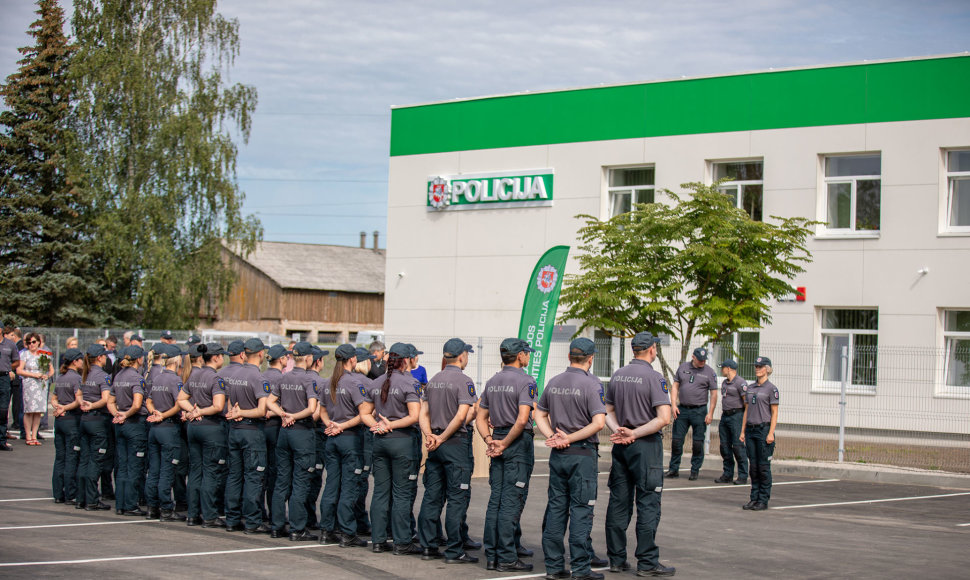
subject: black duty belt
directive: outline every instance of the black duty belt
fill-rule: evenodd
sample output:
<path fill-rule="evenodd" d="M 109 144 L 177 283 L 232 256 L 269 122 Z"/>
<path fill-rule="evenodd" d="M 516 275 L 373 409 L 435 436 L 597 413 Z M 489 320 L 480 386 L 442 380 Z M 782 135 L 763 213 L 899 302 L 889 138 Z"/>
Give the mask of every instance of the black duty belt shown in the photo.
<path fill-rule="evenodd" d="M 722 417 L 725 417 L 733 415 L 739 413 L 743 411 L 743 408 L 739 408 L 737 409 L 723 410 L 722 413 Z"/>
<path fill-rule="evenodd" d="M 705 404 L 695 405 L 680 404 L 679 406 L 688 409 L 693 409 L 697 408 L 706 407 L 707 406 L 706 402 Z"/>
<path fill-rule="evenodd" d="M 268 426 L 281 426 L 282 422 L 281 418 L 277 416 L 273 416 L 265 420 L 265 424 Z"/>
<path fill-rule="evenodd" d="M 561 449 L 553 449 L 553 452 L 563 455 L 578 456 L 592 456 L 596 455 L 598 448 L 598 444 L 590 442 L 580 442 L 572 444 L 568 447 Z"/>
<path fill-rule="evenodd" d="M 467 444 L 467 441 L 461 437 L 465 434 L 461 432 L 454 432 L 445 442 L 444 440 L 443 444 Z M 435 435 L 441 435 L 446 429 L 432 429 L 432 433 Z"/>
<path fill-rule="evenodd" d="M 388 433 L 379 433 L 375 434 L 376 437 L 391 438 L 409 437 L 413 437 L 417 431 L 412 425 L 408 427 L 400 428 L 395 430 Z"/>
<path fill-rule="evenodd" d="M 205 415 L 201 417 L 200 422 L 201 424 L 210 425 L 222 425 L 225 420 L 223 416 L 218 414 L 213 415 Z"/>
<path fill-rule="evenodd" d="M 304 419 L 296 420 L 290 427 L 284 427 L 288 429 L 293 428 L 303 430 L 308 430 L 314 428 L 314 422 L 312 418 L 302 418 Z"/>
<path fill-rule="evenodd" d="M 157 425 L 170 424 L 175 425 L 179 424 L 181 421 L 174 416 L 173 417 L 169 417 L 161 420 L 155 424 Z"/>
<path fill-rule="evenodd" d="M 747 423 L 747 427 L 749 428 L 754 427 L 763 427 L 769 425 L 768 421 L 763 423 L 756 423 L 758 424 L 751 423 Z"/>

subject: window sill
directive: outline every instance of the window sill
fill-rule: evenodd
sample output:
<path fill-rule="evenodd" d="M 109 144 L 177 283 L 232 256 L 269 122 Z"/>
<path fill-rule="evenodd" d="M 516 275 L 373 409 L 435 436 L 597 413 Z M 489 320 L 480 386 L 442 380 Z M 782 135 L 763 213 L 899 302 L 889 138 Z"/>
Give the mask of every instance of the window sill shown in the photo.
<path fill-rule="evenodd" d="M 841 394 L 841 384 L 837 382 L 827 381 L 816 381 L 812 383 L 811 394 Z M 875 386 L 847 385 L 846 395 L 850 395 L 874 396 L 877 394 Z"/>
<path fill-rule="evenodd" d="M 863 231 L 859 232 L 849 231 L 824 231 L 815 234 L 815 239 L 820 240 L 836 240 L 859 239 L 879 239 L 881 234 L 877 231 Z"/>
<path fill-rule="evenodd" d="M 955 230 L 952 231 L 946 230 L 938 232 L 937 237 L 970 237 L 970 229 L 966 230 L 967 231 Z"/>
<path fill-rule="evenodd" d="M 957 387 L 942 385 L 937 385 L 937 389 L 933 396 L 937 399 L 955 399 L 970 400 L 970 387 Z"/>

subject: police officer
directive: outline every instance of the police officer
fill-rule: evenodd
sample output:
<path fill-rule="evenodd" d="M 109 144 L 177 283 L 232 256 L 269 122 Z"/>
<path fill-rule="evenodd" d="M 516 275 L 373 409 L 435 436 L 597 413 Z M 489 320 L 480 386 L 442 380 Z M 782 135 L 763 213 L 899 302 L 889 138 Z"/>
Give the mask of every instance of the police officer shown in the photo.
<path fill-rule="evenodd" d="M 747 484 L 748 464 L 745 447 L 739 438 L 742 426 L 742 417 L 744 409 L 747 383 L 738 373 L 738 363 L 730 358 L 721 363 L 721 373 L 725 377 L 721 387 L 722 413 L 718 428 L 721 454 L 723 462 L 723 471 L 721 476 L 715 479 L 715 483 L 732 483 L 736 462 L 738 478 L 733 484 L 740 485 Z"/>
<path fill-rule="evenodd" d="M 476 426 L 488 447 L 487 454 L 491 459 L 489 479 L 491 491 L 486 512 L 483 538 L 487 569 L 503 572 L 526 572 L 533 570 L 533 565 L 519 561 L 515 540 L 515 529 L 522 512 L 534 463 L 534 451 L 531 415 L 537 394 L 536 381 L 523 370 L 530 363 L 530 353 L 535 352 L 526 341 L 516 338 L 507 338 L 499 345 L 503 368 L 487 381 L 479 402 L 479 412 L 476 417 Z"/>
<path fill-rule="evenodd" d="M 369 486 L 369 477 L 371 473 L 373 454 L 373 434 L 367 427 L 359 430 L 362 442 L 363 456 L 363 473 L 360 479 L 360 486 L 354 508 L 357 525 L 357 535 L 361 537 L 368 537 L 371 533 L 369 516 L 367 511 L 366 502 Z M 357 355 L 357 364 L 352 372 L 364 383 L 366 391 L 369 393 L 373 386 L 373 381 L 370 377 L 371 366 L 376 359 L 368 349 L 358 347 L 356 351 Z"/>
<path fill-rule="evenodd" d="M 311 364 L 307 370 L 318 383 L 318 406 L 312 417 L 314 423 L 315 447 L 315 460 L 314 471 L 310 478 L 309 490 L 306 501 L 308 529 L 320 529 L 317 500 L 321 498 L 326 451 L 326 425 L 330 422 L 326 407 L 329 402 L 329 379 L 320 376 L 324 363 L 323 357 L 330 352 L 311 346 Z M 331 532 L 328 539 L 327 534 L 321 534 L 321 542 L 339 543 L 339 538 Z"/>
<path fill-rule="evenodd" d="M 182 408 L 176 403 L 183 384 L 178 374 L 182 361 L 181 351 L 176 346 L 163 343 L 154 346 L 157 357 L 162 361 L 163 369 L 155 374 L 147 400 L 149 415 L 147 420 L 151 425 L 149 432 L 149 468 L 146 484 L 146 493 L 149 509 L 148 518 L 165 522 L 184 521 L 185 516 L 176 512 L 173 497 L 176 467 L 180 462 L 181 445 L 180 428 Z"/>
<path fill-rule="evenodd" d="M 79 442 L 79 423 L 81 412 L 75 394 L 81 383 L 80 371 L 82 371 L 84 354 L 79 349 L 68 349 L 63 356 L 63 363 L 55 383 L 51 401 L 55 419 L 55 458 L 52 476 L 52 484 L 54 503 L 74 502 L 77 492 L 77 471 L 80 447 Z"/>
<path fill-rule="evenodd" d="M 606 422 L 612 431 L 612 462 L 609 480 L 610 495 L 605 526 L 610 572 L 622 572 L 631 569 L 626 557 L 627 531 L 632 515 L 632 506 L 636 502 L 636 552 L 638 576 L 673 576 L 676 569 L 661 565 L 655 539 L 660 517 L 663 463 L 662 430 L 671 420 L 671 403 L 666 380 L 651 366 L 656 357 L 659 339 L 648 332 L 639 332 L 631 340 L 634 357 L 631 363 L 614 372 L 605 395 Z"/>
<path fill-rule="evenodd" d="M 367 541 L 356 534 L 357 525 L 354 509 L 363 475 L 363 455 L 362 440 L 359 433 L 361 426 L 361 413 L 371 413 L 372 405 L 367 399 L 367 390 L 362 376 L 351 373 L 357 363 L 355 346 L 343 343 L 335 351 L 336 363 L 329 382 L 327 412 L 330 420 L 327 426 L 326 463 L 327 476 L 321 504 L 320 524 L 323 531 L 339 534 L 341 547 L 367 547 Z"/>
<path fill-rule="evenodd" d="M 403 343 L 395 343 L 390 347 L 386 373 L 383 380 L 376 380 L 368 396 L 373 401 L 373 412 L 361 414 L 362 421 L 374 434 L 373 464 L 374 488 L 371 501 L 372 539 L 376 551 L 386 551 L 392 548 L 388 543 L 388 525 L 392 530 L 394 555 L 421 554 L 421 547 L 412 541 L 410 501 L 412 478 L 417 470 L 413 454 L 413 433 L 419 420 L 420 410 L 420 384 L 410 373 L 411 348 Z"/>
<path fill-rule="evenodd" d="M 229 378 L 236 378 L 246 360 L 244 342 L 239 339 L 231 342 L 226 346 L 223 358 L 228 358 L 228 363 L 216 372 L 223 380 L 226 387 L 226 406 L 223 412 L 223 427 L 227 445 L 225 469 L 220 470 L 218 485 L 219 492 L 216 498 L 216 509 L 219 514 L 225 514 L 227 485 L 229 473 L 228 462 L 228 445 L 232 422 L 224 419 L 228 411 Z"/>
<path fill-rule="evenodd" d="M 148 513 L 139 508 L 138 501 L 140 497 L 139 484 L 143 484 L 144 465 L 146 457 L 148 435 L 146 425 L 147 412 L 143 404 L 146 398 L 145 382 L 138 369 L 145 355 L 144 350 L 137 346 L 125 347 L 115 365 L 120 369 L 113 380 L 107 406 L 112 416 L 116 434 L 117 466 L 118 470 L 116 482 L 116 513 L 136 517 L 144 516 Z"/>
<path fill-rule="evenodd" d="M 3 326 L 4 336 L 0 336 L 0 450 L 9 451 L 13 449 L 7 441 L 8 413 L 12 391 L 11 375 L 20 364 L 19 351 L 15 342 L 6 336 L 16 330 L 10 326 Z M 14 417 L 15 422 L 18 417 Z"/>
<path fill-rule="evenodd" d="M 459 338 L 447 340 L 443 347 L 444 369 L 432 377 L 425 388 L 421 409 L 420 424 L 428 454 L 425 464 L 424 483 L 425 490 L 418 520 L 420 541 L 424 557 L 437 555 L 441 512 L 447 501 L 445 525 L 447 544 L 444 554 L 446 563 L 475 563 L 479 558 L 465 554 L 461 532 L 461 522 L 469 501 L 471 472 L 468 464 L 465 421 L 468 413 L 477 400 L 474 381 L 464 373 L 472 347 Z"/>
<path fill-rule="evenodd" d="M 758 511 L 767 510 L 772 485 L 771 462 L 775 445 L 775 429 L 777 424 L 779 408 L 779 392 L 776 386 L 768 380 L 773 371 L 771 359 L 760 355 L 754 362 L 756 382 L 748 385 L 746 397 L 747 403 L 744 410 L 741 433 L 738 439 L 745 444 L 750 466 L 751 486 L 750 501 L 742 507 L 747 510 Z"/>
<path fill-rule="evenodd" d="M 692 360 L 681 364 L 675 374 L 671 398 L 676 405 L 672 410 L 674 420 L 669 468 L 664 476 L 672 478 L 678 477 L 684 443 L 688 429 L 692 430 L 692 447 L 690 480 L 696 480 L 704 458 L 704 445 L 707 426 L 712 422 L 712 414 L 717 402 L 717 378 L 713 371 L 706 363 L 708 353 L 706 348 L 700 347 L 693 351 Z"/>
<path fill-rule="evenodd" d="M 544 552 L 547 577 L 558 578 L 570 572 L 565 567 L 563 540 L 568 523 L 572 578 L 601 580 L 604 576 L 591 570 L 590 536 L 597 493 L 598 433 L 604 427 L 606 410 L 601 396 L 602 386 L 597 378 L 589 372 L 597 348 L 589 338 L 578 338 L 569 343 L 569 366 L 566 371 L 550 379 L 538 401 L 535 416 L 536 425 L 546 438 L 546 446 L 552 448 L 549 464 L 548 500 L 543 521 L 542 547 Z"/>
<path fill-rule="evenodd" d="M 270 385 L 263 377 L 259 369 L 265 353 L 265 346 L 259 338 L 250 338 L 244 344 L 245 362 L 233 374 L 224 376 L 227 387 L 229 409 L 225 417 L 230 423 L 230 432 L 228 441 L 229 471 L 226 493 L 226 517 L 227 531 L 243 531 L 247 534 L 269 534 L 272 530 L 262 522 L 260 503 L 267 461 L 265 437 L 263 430 L 266 411 L 266 399 L 270 393 Z"/>
<path fill-rule="evenodd" d="M 227 441 L 223 415 L 226 399 L 226 383 L 216 372 L 222 367 L 225 350 L 217 343 L 202 344 L 196 343 L 189 347 L 189 356 L 202 358 L 202 366 L 193 370 L 178 396 L 178 403 L 186 415 L 190 468 L 187 490 L 188 498 L 187 525 L 200 525 L 204 528 L 225 528 L 225 521 L 218 518 L 217 497 L 223 493 L 218 483 L 226 470 Z"/>
<path fill-rule="evenodd" d="M 278 467 L 278 472 L 272 497 L 273 507 L 272 537 L 284 537 L 286 527 L 287 501 L 289 506 L 289 540 L 294 541 L 316 541 L 319 537 L 307 531 L 306 497 L 309 490 L 310 476 L 314 473 L 316 456 L 314 426 L 312 417 L 318 405 L 318 375 L 306 370 L 312 363 L 311 344 L 302 341 L 294 346 L 295 353 L 294 368 L 271 383 L 271 391 L 267 406 L 282 420 L 276 448 Z M 284 359 L 282 354 L 275 359 Z"/>
<path fill-rule="evenodd" d="M 277 475 L 277 460 L 276 447 L 282 420 L 280 416 L 268 408 L 264 428 L 264 435 L 266 439 L 267 459 L 263 497 L 260 503 L 261 511 L 264 522 L 273 522 L 273 498 Z M 283 370 L 291 353 L 283 345 L 274 345 L 267 350 L 266 358 L 268 362 L 268 367 L 263 373 L 263 377 L 270 385 L 272 399 L 273 387 L 283 376 Z"/>
<path fill-rule="evenodd" d="M 110 376 L 105 373 L 102 366 L 106 359 L 105 349 L 102 345 L 94 344 L 87 348 L 82 369 L 82 381 L 75 393 L 75 397 L 83 414 L 80 423 L 80 464 L 78 470 L 79 487 L 76 502 L 76 508 L 90 511 L 111 509 L 110 505 L 102 503 L 97 485 L 106 459 L 108 441 L 106 424 L 107 406 L 111 383 Z"/>

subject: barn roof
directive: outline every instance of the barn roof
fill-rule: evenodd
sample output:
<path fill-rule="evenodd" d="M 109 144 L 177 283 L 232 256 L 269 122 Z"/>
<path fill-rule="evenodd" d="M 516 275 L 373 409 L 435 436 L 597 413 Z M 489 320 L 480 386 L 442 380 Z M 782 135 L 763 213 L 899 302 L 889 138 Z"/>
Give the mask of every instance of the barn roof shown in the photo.
<path fill-rule="evenodd" d="M 234 248 L 227 246 L 235 255 L 266 275 L 282 288 L 383 294 L 385 289 L 385 251 L 345 246 L 264 241 L 260 243 L 252 253 L 245 257 Z"/>

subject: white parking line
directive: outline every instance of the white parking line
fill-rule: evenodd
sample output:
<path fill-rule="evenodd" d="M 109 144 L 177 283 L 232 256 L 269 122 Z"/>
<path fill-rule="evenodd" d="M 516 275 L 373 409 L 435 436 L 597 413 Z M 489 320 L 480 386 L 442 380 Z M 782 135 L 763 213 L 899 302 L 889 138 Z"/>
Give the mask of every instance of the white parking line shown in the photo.
<path fill-rule="evenodd" d="M 23 562 L 10 562 L 0 563 L 0 567 L 14 567 L 96 563 L 119 561 L 158 559 L 191 557 L 246 553 L 286 550 L 292 550 L 335 547 L 339 544 L 313 544 L 309 545 L 269 547 L 188 553 L 174 553 L 153 555 L 114 557 L 72 560 Z"/>
<path fill-rule="evenodd" d="M 970 492 L 961 492 L 958 493 L 931 495 L 869 500 L 862 500 L 842 502 L 823 503 L 774 507 L 769 509 L 776 510 L 795 509 L 821 507 L 877 503 L 907 501 L 948 497 L 964 496 L 970 495 Z"/>
<path fill-rule="evenodd" d="M 159 520 L 148 520 L 141 519 L 137 520 L 113 521 L 76 523 L 62 524 L 36 525 L 12 526 L 0 527 L 0 530 L 14 530 L 33 529 L 48 528 L 71 527 L 86 526 L 109 525 L 147 523 L 159 523 Z"/>
<path fill-rule="evenodd" d="M 547 575 L 544 573 L 535 573 L 531 574 L 514 576 L 507 576 L 489 577 L 480 580 L 520 580 L 532 578 L 544 577 Z M 604 567 L 600 568 L 590 568 L 594 571 L 608 570 L 608 567 Z"/>
<path fill-rule="evenodd" d="M 33 498 L 11 499 L 0 499 L 0 502 L 16 502 L 35 501 L 39 501 L 46 500 L 51 501 L 55 498 L 51 497 L 43 497 L 39 498 Z"/>
<path fill-rule="evenodd" d="M 735 488 L 743 489 L 751 486 L 748 484 L 738 486 L 726 485 L 710 486 L 688 487 L 665 488 L 664 491 L 669 492 L 674 491 L 697 490 L 722 489 L 730 489 Z M 794 485 L 818 483 L 827 483 L 841 481 L 838 479 L 823 479 L 821 480 L 811 480 L 780 482 L 774 482 L 772 486 L 783 485 Z"/>
<path fill-rule="evenodd" d="M 970 523 L 965 523 L 961 524 L 957 524 L 957 527 L 966 527 L 970 526 Z"/>

